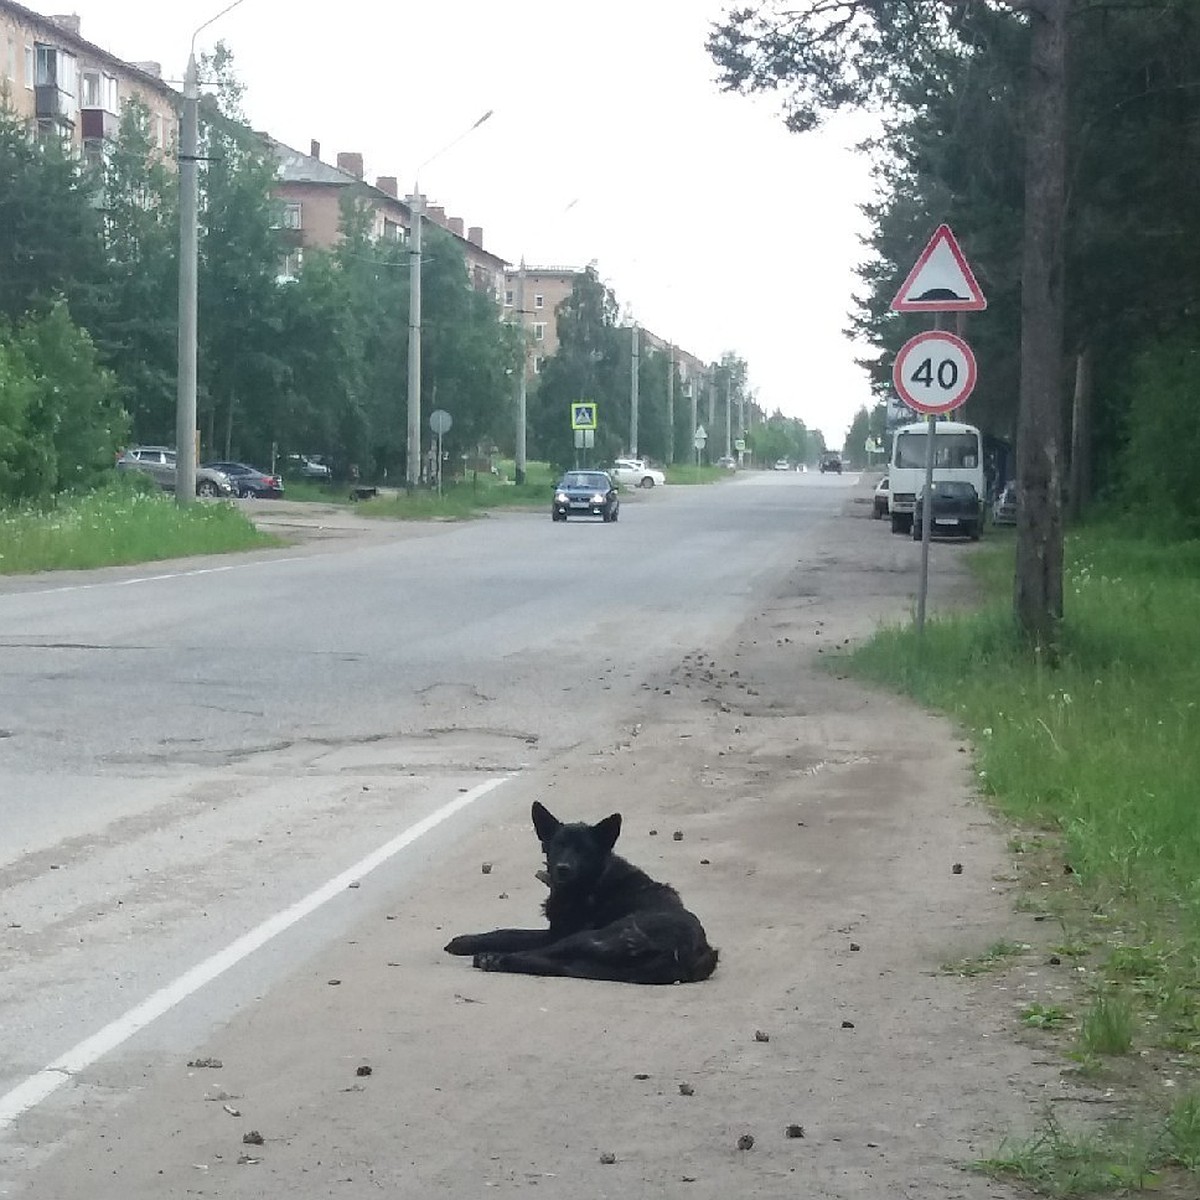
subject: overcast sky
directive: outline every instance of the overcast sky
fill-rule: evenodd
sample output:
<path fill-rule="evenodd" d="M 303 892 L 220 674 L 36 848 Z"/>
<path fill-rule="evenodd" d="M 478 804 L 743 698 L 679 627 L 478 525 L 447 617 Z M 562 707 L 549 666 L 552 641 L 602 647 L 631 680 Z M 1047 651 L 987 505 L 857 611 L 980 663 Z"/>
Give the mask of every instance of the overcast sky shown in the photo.
<path fill-rule="evenodd" d="M 345 0 L 330 6 L 245 0 L 199 35 L 198 50 L 223 39 L 233 51 L 251 123 L 304 152 L 317 139 L 328 163 L 342 150 L 363 153 L 368 179 L 395 174 L 408 192 L 417 168 L 491 109 L 492 119 L 420 170 L 420 186 L 431 202 L 483 229 L 486 248 L 514 262 L 578 266 L 594 260 L 623 308 L 652 331 L 710 362 L 731 349 L 746 359 L 760 405 L 801 418 L 839 448 L 856 410 L 871 401 L 866 375 L 854 364 L 855 349 L 844 336 L 865 223 L 855 206 L 872 197 L 867 162 L 851 148 L 867 127 L 843 122 L 802 137 L 785 132 L 774 101 L 721 94 L 703 41 L 724 6 L 712 0 L 563 0 L 539 5 L 470 0 L 384 5 L 375 0 Z M 83 36 L 129 61 L 158 60 L 167 79 L 180 80 L 194 29 L 224 7 L 222 1 L 165 5 L 158 0 L 77 0 L 61 7 L 81 14 Z"/>

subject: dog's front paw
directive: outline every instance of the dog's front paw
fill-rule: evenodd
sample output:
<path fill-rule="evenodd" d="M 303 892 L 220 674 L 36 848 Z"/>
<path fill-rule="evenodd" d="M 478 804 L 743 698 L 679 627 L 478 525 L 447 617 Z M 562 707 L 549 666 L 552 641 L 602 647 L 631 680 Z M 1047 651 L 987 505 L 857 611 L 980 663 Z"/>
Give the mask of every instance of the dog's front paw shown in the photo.
<path fill-rule="evenodd" d="M 482 952 L 474 955 L 473 962 L 474 968 L 486 971 L 504 971 L 508 955 L 494 952 Z"/>
<path fill-rule="evenodd" d="M 444 951 L 453 955 L 469 955 L 475 953 L 476 938 L 472 935 L 461 935 L 455 937 L 445 945 Z"/>

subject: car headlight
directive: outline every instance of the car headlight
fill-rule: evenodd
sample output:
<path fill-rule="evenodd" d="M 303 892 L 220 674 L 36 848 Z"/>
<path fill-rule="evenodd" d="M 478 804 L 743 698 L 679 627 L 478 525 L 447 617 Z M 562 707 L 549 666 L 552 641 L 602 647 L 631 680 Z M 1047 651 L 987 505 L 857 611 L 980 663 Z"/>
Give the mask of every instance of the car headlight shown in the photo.
<path fill-rule="evenodd" d="M 590 500 L 594 504 L 599 504 L 605 502 L 605 495 L 601 493 L 595 493 Z"/>
<path fill-rule="evenodd" d="M 555 503 L 568 503 L 568 496 L 563 492 L 557 492 L 555 495 Z"/>

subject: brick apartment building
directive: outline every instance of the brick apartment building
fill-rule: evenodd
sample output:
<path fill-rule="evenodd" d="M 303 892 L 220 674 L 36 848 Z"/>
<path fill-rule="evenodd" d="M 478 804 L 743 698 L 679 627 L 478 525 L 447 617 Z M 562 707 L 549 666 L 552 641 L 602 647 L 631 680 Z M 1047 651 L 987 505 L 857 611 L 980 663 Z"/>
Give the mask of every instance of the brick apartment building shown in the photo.
<path fill-rule="evenodd" d="M 545 359 L 554 355 L 558 350 L 557 310 L 560 303 L 571 295 L 575 280 L 582 272 L 581 268 L 553 266 L 526 266 L 524 272 L 524 310 L 519 311 L 520 269 L 509 267 L 504 282 L 503 308 L 505 319 L 520 320 L 525 327 L 529 349 L 527 357 L 527 375 L 531 378 L 540 374 Z"/>
<path fill-rule="evenodd" d="M 165 154 L 175 141 L 181 95 L 163 81 L 159 63 L 128 63 L 82 37 L 78 15 L 42 15 L 8 0 L 0 0 L 0 90 L 8 106 L 42 136 L 57 135 L 92 162 L 103 156 L 105 143 L 116 137 L 122 104 L 136 97 L 149 112 L 152 137 Z"/>
<path fill-rule="evenodd" d="M 301 152 L 263 134 L 278 159 L 279 167 L 275 196 L 284 204 L 283 221 L 285 229 L 291 232 L 294 247 L 282 271 L 283 278 L 297 273 L 305 247 L 331 248 L 338 242 L 342 199 L 352 193 L 374 209 L 373 236 L 382 239 L 407 240 L 412 218 L 411 206 L 399 198 L 397 177 L 378 176 L 373 186 L 365 181 L 362 154 L 338 153 L 336 167 L 321 160 L 319 143 L 312 141 L 309 153 Z M 506 260 L 484 249 L 482 227 L 465 228 L 462 218 L 447 216 L 444 207 L 425 205 L 425 219 L 450 233 L 463 253 L 473 287 L 499 301 L 505 280 Z"/>

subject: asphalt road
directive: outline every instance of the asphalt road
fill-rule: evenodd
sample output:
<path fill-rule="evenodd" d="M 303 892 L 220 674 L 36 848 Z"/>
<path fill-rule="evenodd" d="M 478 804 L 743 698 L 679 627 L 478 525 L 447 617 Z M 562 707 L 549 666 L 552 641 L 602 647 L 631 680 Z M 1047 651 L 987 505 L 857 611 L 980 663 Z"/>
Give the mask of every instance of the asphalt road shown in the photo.
<path fill-rule="evenodd" d="M 570 1020 L 607 1024 L 616 1003 L 646 1006 L 642 990 L 555 980 L 489 988 L 501 1043 L 446 1024 L 481 988 L 470 966 L 439 954 L 444 935 L 498 923 L 495 898 L 521 900 L 520 924 L 536 922 L 536 850 L 528 831 L 528 799 L 539 795 L 570 820 L 627 812 L 622 848 L 636 861 L 671 848 L 645 838 L 649 824 L 712 821 L 751 806 L 749 833 L 707 826 L 726 857 L 751 856 L 722 889 L 690 859 L 675 867 L 729 941 L 762 937 L 761 912 L 784 894 L 752 892 L 778 869 L 779 829 L 796 831 L 792 797 L 831 773 L 847 772 L 825 846 L 804 876 L 830 930 L 856 928 L 870 906 L 859 879 L 873 880 L 907 964 L 945 949 L 913 951 L 905 894 L 923 915 L 935 909 L 919 855 L 949 832 L 960 859 L 978 855 L 985 876 L 996 848 L 963 812 L 958 747 L 922 748 L 932 726 L 912 710 L 882 708 L 890 726 L 870 720 L 862 694 L 811 670 L 817 654 L 909 605 L 918 549 L 869 519 L 871 489 L 859 477 L 758 473 L 706 488 L 666 488 L 625 497 L 620 523 L 550 522 L 548 514 L 510 513 L 467 524 L 363 527 L 351 518 L 282 551 L 0 583 L 0 889 L 0 1195 L 115 1198 L 187 1195 L 377 1195 L 362 1163 L 382 1161 L 377 1107 L 360 1120 L 356 1147 L 326 1148 L 323 1171 L 350 1155 L 361 1190 L 340 1191 L 309 1161 L 215 1180 L 245 1149 L 180 1142 L 219 1110 L 202 1068 L 178 1072 L 213 1049 L 257 1066 L 256 1082 L 279 1103 L 318 1080 L 331 1096 L 363 1089 L 295 1070 L 323 1047 L 337 1063 L 363 1047 L 425 1046 L 433 1057 L 405 1069 L 430 1114 L 404 1126 L 426 1150 L 404 1195 L 478 1195 L 498 1140 L 532 1164 L 488 1183 L 557 1178 L 523 1141 L 563 1117 L 562 1101 L 517 1119 L 545 1069 L 519 1023 L 531 1013 L 577 1043 Z M 791 995 L 794 970 L 770 952 L 746 973 L 733 952 L 710 991 L 668 989 L 698 1026 L 752 1005 L 764 980 Z M 870 831 L 886 810 L 887 837 L 858 843 L 881 857 L 825 879 L 823 860 L 851 853 L 841 823 L 851 809 Z M 701 1195 L 783 1196 L 788 1167 L 739 1183 L 722 1157 Z M 554 1195 L 661 1195 L 662 1162 L 608 1193 L 583 1176 Z M 757 1096 L 766 1069 L 709 1048 L 702 1065 Z M 939 594 L 961 584 L 961 547 L 934 547 Z M 896 772 L 938 782 L 905 812 L 894 810 Z M 287 1147 L 312 1154 L 325 1133 L 290 1113 Z M 962 1109 L 945 1136 L 964 1145 L 979 1132 Z M 958 900 L 938 930 L 955 937 L 966 918 Z M 908 1196 L 847 1185 L 813 1195 Z M 390 998 L 395 967 L 406 971 L 401 1017 Z M 588 1120 L 624 1104 L 600 1091 Z M 890 1075 L 910 1088 L 912 1065 L 902 1053 Z M 750 738 L 740 775 L 731 772 L 735 741 Z M 676 1153 L 674 1124 L 658 1136 L 659 1153 Z M 963 1029 L 955 1046 L 973 1063 L 974 1037 Z M 918 1146 L 896 1166 L 902 1176 L 921 1161 Z M 496 858 L 496 879 L 479 875 L 481 857 Z M 451 1091 L 466 1107 L 442 1111 L 440 1096 Z M 331 1014 L 329 995 L 352 1006 Z"/>

